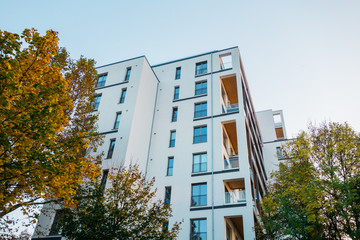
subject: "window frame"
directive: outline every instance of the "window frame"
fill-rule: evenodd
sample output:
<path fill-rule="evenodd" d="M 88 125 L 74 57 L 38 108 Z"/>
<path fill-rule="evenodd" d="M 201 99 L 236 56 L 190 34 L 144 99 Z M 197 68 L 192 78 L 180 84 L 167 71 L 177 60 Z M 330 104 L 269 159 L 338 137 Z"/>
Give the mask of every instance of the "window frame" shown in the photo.
<path fill-rule="evenodd" d="M 204 74 L 208 73 L 207 64 L 207 60 L 205 61 L 199 62 L 195 64 L 195 76 Z M 206 65 L 206 68 L 202 67 L 205 65 Z M 199 66 L 199 70 L 198 68 Z"/>
<path fill-rule="evenodd" d="M 168 161 L 167 170 L 166 176 L 173 176 L 174 159 L 174 157 L 172 156 L 170 157 L 168 157 Z M 171 165 L 170 163 L 171 161 Z"/>
<path fill-rule="evenodd" d="M 120 104 L 124 103 L 127 91 L 127 88 L 123 88 L 121 94 L 119 102 Z"/>
<path fill-rule="evenodd" d="M 199 153 L 193 153 L 192 169 L 192 173 L 196 173 L 207 172 L 207 152 L 201 152 Z M 195 156 L 199 156 L 200 158 L 200 162 L 196 164 L 195 163 Z M 195 165 L 199 165 L 199 171 L 195 171 Z M 206 155 L 206 162 L 202 161 L 204 155 L 205 157 Z M 202 166 L 205 165 L 205 170 L 201 170 L 203 169 Z"/>
<path fill-rule="evenodd" d="M 167 186 L 165 187 L 165 191 L 164 204 L 166 205 L 170 205 L 171 201 L 171 186 Z"/>
<path fill-rule="evenodd" d="M 98 81 L 97 79 L 96 85 L 97 89 L 98 87 L 102 87 L 105 86 L 107 78 L 108 73 L 102 73 L 104 74 L 99 74 L 98 77 Z M 102 78 L 101 82 L 100 80 L 99 82 L 100 78 Z M 100 82 L 101 84 L 101 85 L 99 84 Z"/>
<path fill-rule="evenodd" d="M 105 189 L 106 185 L 109 172 L 109 169 L 105 169 L 101 172 L 103 173 L 102 176 L 101 182 L 100 184 L 103 189 Z"/>
<path fill-rule="evenodd" d="M 121 118 L 122 112 L 120 112 L 122 111 L 118 112 L 117 111 L 116 116 L 113 129 L 119 129 L 119 126 Z"/>
<path fill-rule="evenodd" d="M 181 67 L 176 67 L 175 74 L 175 80 L 181 79 Z"/>
<path fill-rule="evenodd" d="M 124 81 L 129 81 L 130 79 L 130 78 L 132 67 L 130 66 L 131 67 L 127 67 L 126 70 Z"/>
<path fill-rule="evenodd" d="M 194 103 L 194 118 L 206 117 L 207 115 L 207 101 L 203 101 L 203 102 Z M 198 111 L 196 110 L 197 106 L 199 106 L 202 108 Z M 203 107 L 206 103 L 206 107 L 204 111 Z M 204 114 L 205 111 L 205 116 Z"/>
<path fill-rule="evenodd" d="M 203 95 L 207 94 L 207 80 L 203 80 L 201 81 L 195 82 L 195 96 Z M 204 89 L 203 84 L 206 83 L 206 87 Z M 198 84 L 199 86 L 200 84 L 201 88 L 197 89 Z M 205 89 L 205 93 L 204 91 Z"/>
<path fill-rule="evenodd" d="M 180 86 L 176 86 L 175 85 L 174 90 L 173 100 L 178 100 L 179 98 L 180 90 Z"/>
<path fill-rule="evenodd" d="M 178 112 L 178 107 L 173 107 L 172 109 L 172 113 L 171 122 L 177 122 Z"/>
<path fill-rule="evenodd" d="M 201 126 L 196 126 L 194 127 L 193 136 L 193 142 L 194 144 L 207 142 L 207 125 L 199 125 Z M 199 135 L 195 135 L 196 129 L 200 129 L 200 133 Z M 202 134 L 203 128 L 206 128 L 206 134 Z M 196 138 L 199 138 L 199 141 L 195 141 Z M 204 137 L 205 139 L 205 140 L 203 139 Z"/>
<path fill-rule="evenodd" d="M 176 139 L 176 130 L 171 130 L 170 132 L 170 136 L 169 147 L 175 147 Z"/>
<path fill-rule="evenodd" d="M 105 159 L 111 159 L 113 155 L 114 150 L 116 142 L 116 138 L 111 138 L 113 139 L 110 139 L 109 150 L 108 148 L 107 158 Z"/>
<path fill-rule="evenodd" d="M 97 94 L 94 96 L 94 100 L 91 104 L 93 108 L 93 111 L 97 111 L 99 108 L 100 103 L 102 96 L 102 94 Z M 96 100 L 99 99 L 98 101 Z"/>
<path fill-rule="evenodd" d="M 206 206 L 207 206 L 207 183 L 205 182 L 200 182 L 202 183 L 197 183 L 191 184 L 191 207 Z M 194 194 L 194 187 L 197 187 L 195 186 L 199 186 L 199 194 L 195 195 Z M 202 186 L 205 186 L 205 195 L 202 191 Z M 205 198 L 205 203 L 201 200 L 204 200 Z M 195 201 L 196 200 L 198 201 Z"/>
<path fill-rule="evenodd" d="M 207 238 L 207 218 L 196 218 L 194 219 L 190 219 L 190 240 L 206 240 Z M 195 221 L 197 221 L 198 222 L 198 226 L 199 232 L 193 232 L 194 228 L 193 227 Z M 199 223 L 202 221 L 205 221 L 205 227 L 206 227 L 205 231 L 200 231 L 202 230 L 200 226 L 203 224 Z M 203 234 L 205 234 L 205 239 L 203 235 Z"/>

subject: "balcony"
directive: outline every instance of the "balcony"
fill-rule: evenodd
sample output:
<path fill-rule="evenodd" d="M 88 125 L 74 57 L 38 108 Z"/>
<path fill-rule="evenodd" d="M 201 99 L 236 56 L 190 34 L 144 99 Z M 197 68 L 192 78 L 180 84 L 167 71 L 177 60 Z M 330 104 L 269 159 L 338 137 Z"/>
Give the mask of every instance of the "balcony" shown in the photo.
<path fill-rule="evenodd" d="M 234 121 L 230 121 L 228 122 L 223 122 L 222 125 L 222 132 L 223 142 L 222 140 L 223 145 L 222 148 L 224 165 L 224 169 L 238 168 L 239 166 L 238 151 L 237 132 L 236 127 L 236 122 Z"/>
<path fill-rule="evenodd" d="M 229 156 L 229 158 L 224 158 L 224 169 L 240 168 L 239 167 L 239 162 L 238 155 L 232 155 L 234 156 Z"/>
<path fill-rule="evenodd" d="M 239 110 L 239 106 L 237 88 L 237 82 L 236 75 L 230 75 L 228 76 L 224 76 L 220 77 L 221 85 L 221 99 L 222 113 L 227 113 L 234 112 Z"/>
<path fill-rule="evenodd" d="M 245 188 L 244 179 L 235 179 L 231 180 L 228 180 L 224 181 L 224 203 L 227 204 L 233 204 L 245 202 L 246 200 Z"/>

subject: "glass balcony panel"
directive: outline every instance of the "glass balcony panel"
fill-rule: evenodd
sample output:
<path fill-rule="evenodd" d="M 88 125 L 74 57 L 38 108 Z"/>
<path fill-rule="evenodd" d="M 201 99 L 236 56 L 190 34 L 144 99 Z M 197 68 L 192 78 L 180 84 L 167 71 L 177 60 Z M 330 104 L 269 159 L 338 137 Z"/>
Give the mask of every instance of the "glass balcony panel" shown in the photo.
<path fill-rule="evenodd" d="M 245 191 L 243 190 L 239 191 L 227 192 L 225 192 L 225 204 L 230 204 L 242 202 L 246 201 Z"/>

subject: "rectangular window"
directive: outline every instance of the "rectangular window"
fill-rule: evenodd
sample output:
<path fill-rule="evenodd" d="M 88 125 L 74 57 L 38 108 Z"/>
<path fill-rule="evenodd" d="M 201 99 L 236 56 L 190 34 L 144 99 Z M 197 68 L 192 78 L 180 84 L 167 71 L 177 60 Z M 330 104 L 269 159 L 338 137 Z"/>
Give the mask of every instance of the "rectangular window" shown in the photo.
<path fill-rule="evenodd" d="M 176 79 L 180 79 L 181 75 L 181 67 L 177 67 L 176 70 L 175 80 Z"/>
<path fill-rule="evenodd" d="M 191 219 L 191 225 L 190 240 L 206 240 L 207 238 L 207 223 L 206 219 Z"/>
<path fill-rule="evenodd" d="M 128 67 L 126 71 L 125 80 L 124 78 L 125 81 L 129 81 L 131 72 L 131 67 Z"/>
<path fill-rule="evenodd" d="M 207 126 L 202 126 L 198 127 L 194 127 L 194 136 L 193 141 L 194 143 L 198 143 L 207 142 Z"/>
<path fill-rule="evenodd" d="M 204 103 L 196 103 L 194 107 L 194 118 L 202 117 L 207 116 L 207 102 L 202 102 Z"/>
<path fill-rule="evenodd" d="M 109 171 L 110 170 L 103 170 L 103 175 L 101 181 L 101 186 L 104 190 L 105 188 L 106 184 Z"/>
<path fill-rule="evenodd" d="M 98 110 L 101 98 L 102 95 L 96 95 L 94 98 L 94 102 L 92 102 L 91 106 L 93 107 L 94 111 L 97 110 Z"/>
<path fill-rule="evenodd" d="M 177 107 L 174 107 L 172 113 L 172 120 L 170 121 L 175 122 L 177 121 L 178 109 Z"/>
<path fill-rule="evenodd" d="M 174 157 L 169 157 L 168 160 L 167 175 L 168 176 L 172 176 L 173 174 L 173 169 Z"/>
<path fill-rule="evenodd" d="M 120 103 L 124 103 L 126 95 L 127 89 L 125 88 L 123 89 L 122 90 L 120 100 L 119 104 Z"/>
<path fill-rule="evenodd" d="M 199 184 L 192 184 L 192 191 L 191 206 L 203 206 L 207 205 L 207 185 L 206 183 L 203 183 Z"/>
<path fill-rule="evenodd" d="M 168 231 L 168 229 L 169 223 L 170 222 L 167 221 L 163 222 L 163 231 L 162 229 L 163 233 L 169 232 Z"/>
<path fill-rule="evenodd" d="M 170 138 L 169 147 L 175 147 L 175 141 L 176 135 L 176 131 L 171 131 L 170 134 Z"/>
<path fill-rule="evenodd" d="M 97 83 L 97 87 L 99 87 L 104 86 L 107 78 L 107 74 L 103 74 L 105 75 L 100 75 L 98 78 Z"/>
<path fill-rule="evenodd" d="M 203 81 L 195 83 L 195 95 L 199 95 L 206 94 L 207 92 L 207 81 Z"/>
<path fill-rule="evenodd" d="M 179 99 L 179 86 L 176 86 L 174 89 L 174 99 L 173 97 L 174 100 Z"/>
<path fill-rule="evenodd" d="M 281 127 L 277 128 L 275 128 L 276 135 L 277 139 L 283 139 L 284 137 L 284 135 L 283 128 Z"/>
<path fill-rule="evenodd" d="M 121 117 L 121 112 L 118 112 L 116 115 L 116 117 L 114 125 L 114 129 L 118 129 L 119 127 L 119 125 Z"/>
<path fill-rule="evenodd" d="M 116 139 L 111 139 L 110 142 L 109 148 L 107 156 L 107 159 L 111 159 L 112 157 L 115 145 Z"/>
<path fill-rule="evenodd" d="M 282 154 L 281 147 L 276 147 L 276 151 L 277 157 L 278 159 L 282 159 Z"/>
<path fill-rule="evenodd" d="M 62 234 L 61 233 L 61 230 L 59 224 L 59 220 L 64 216 L 64 212 L 61 208 L 61 210 L 56 210 L 55 214 L 51 227 L 50 231 L 49 236 L 58 235 Z"/>
<path fill-rule="evenodd" d="M 193 157 L 193 173 L 202 172 L 206 172 L 207 170 L 207 153 L 201 153 L 197 154 L 194 154 Z"/>
<path fill-rule="evenodd" d="M 169 205 L 171 200 L 171 187 L 165 187 L 165 198 L 164 203 L 167 205 Z"/>
<path fill-rule="evenodd" d="M 207 61 L 202 62 L 196 63 L 196 71 L 195 75 L 203 74 L 207 73 Z"/>

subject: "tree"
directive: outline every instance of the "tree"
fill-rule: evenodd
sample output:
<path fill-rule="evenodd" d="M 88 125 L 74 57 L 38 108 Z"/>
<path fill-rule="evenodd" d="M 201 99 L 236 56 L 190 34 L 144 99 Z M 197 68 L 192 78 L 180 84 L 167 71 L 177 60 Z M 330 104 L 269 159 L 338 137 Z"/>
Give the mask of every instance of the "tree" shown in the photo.
<path fill-rule="evenodd" d="M 101 142 L 101 136 L 97 133 L 96 126 L 97 115 L 91 113 L 94 90 L 97 76 L 93 60 L 82 57 L 78 60 L 72 60 L 66 50 L 58 47 L 58 33 L 49 29 L 43 37 L 34 29 L 25 29 L 21 36 L 16 34 L 0 30 L 0 199 L 0 218 L 21 207 L 26 213 L 32 205 L 40 204 L 50 201 L 60 201 L 68 205 L 77 204 L 73 197 L 79 185 L 83 182 L 84 176 L 93 178 L 100 174 L 97 164 L 100 157 L 94 154 L 90 155 Z"/>
<path fill-rule="evenodd" d="M 347 123 L 342 124 L 330 122 L 324 123 L 318 127 L 310 125 L 307 132 L 303 132 L 293 141 L 286 144 L 283 151 L 288 160 L 280 165 L 279 170 L 272 175 L 272 182 L 268 185 L 269 192 L 262 202 L 263 210 L 261 216 L 265 232 L 259 234 L 259 239 L 276 239 L 280 238 L 299 239 L 360 239 L 360 134 L 355 132 Z"/>
<path fill-rule="evenodd" d="M 163 227 L 168 223 L 168 219 L 171 215 L 171 210 L 169 204 L 165 204 L 159 200 L 154 200 L 156 191 L 152 190 L 154 179 L 150 181 L 146 181 L 144 175 L 133 164 L 126 168 L 122 168 L 109 175 L 110 182 L 107 184 L 111 187 L 104 189 L 104 181 L 91 181 L 81 187 L 78 192 L 80 200 L 76 208 L 69 207 L 63 209 L 62 216 L 57 226 L 57 230 L 61 229 L 61 234 L 70 240 L 85 239 L 135 239 L 139 240 L 144 239 L 175 239 L 179 230 L 179 224 L 175 223 L 171 230 L 167 230 Z"/>

